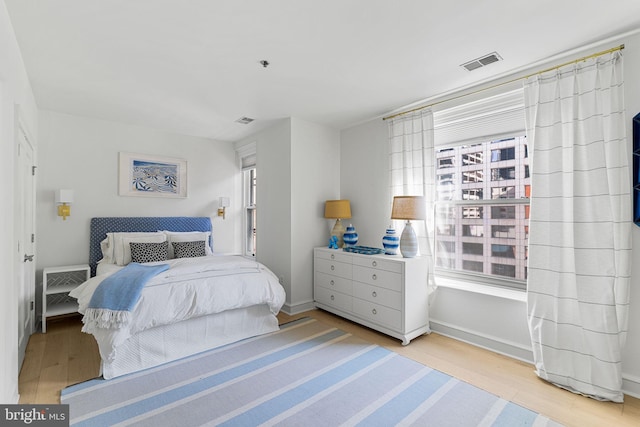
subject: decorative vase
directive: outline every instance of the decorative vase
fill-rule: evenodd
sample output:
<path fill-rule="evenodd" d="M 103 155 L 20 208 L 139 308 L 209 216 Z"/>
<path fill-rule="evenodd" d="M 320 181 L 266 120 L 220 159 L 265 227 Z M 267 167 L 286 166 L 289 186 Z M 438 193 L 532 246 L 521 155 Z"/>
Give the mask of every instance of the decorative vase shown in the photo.
<path fill-rule="evenodd" d="M 356 245 L 358 240 L 358 234 L 353 226 L 350 224 L 346 229 L 346 230 L 343 236 L 344 244 L 344 245 L 348 247 L 352 247 Z"/>
<path fill-rule="evenodd" d="M 407 220 L 406 224 L 401 236 L 400 245 L 400 250 L 403 257 L 407 258 L 411 258 L 416 256 L 418 251 L 418 242 L 416 234 L 409 220 Z"/>
<path fill-rule="evenodd" d="M 399 244 L 399 238 L 396 234 L 395 230 L 391 225 L 386 229 L 386 233 L 382 240 L 383 242 L 383 246 L 385 250 L 385 254 L 390 255 L 396 255 L 398 250 Z"/>

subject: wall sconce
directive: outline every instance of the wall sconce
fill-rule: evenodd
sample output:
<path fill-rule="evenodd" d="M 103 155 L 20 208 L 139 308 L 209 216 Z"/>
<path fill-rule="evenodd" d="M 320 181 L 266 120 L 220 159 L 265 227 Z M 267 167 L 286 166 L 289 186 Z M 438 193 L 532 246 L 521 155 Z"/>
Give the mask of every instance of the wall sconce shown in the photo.
<path fill-rule="evenodd" d="M 345 199 L 340 200 L 327 200 L 325 203 L 325 210 L 324 217 L 328 219 L 337 219 L 329 237 L 336 236 L 338 240 L 337 244 L 339 248 L 343 248 L 344 244 L 343 236 L 345 231 L 345 228 L 340 219 L 346 219 L 351 218 L 351 212 L 350 201 Z"/>
<path fill-rule="evenodd" d="M 217 212 L 218 216 L 222 216 L 223 219 L 225 219 L 226 210 L 227 209 L 225 208 L 230 206 L 230 198 L 228 197 L 219 197 L 219 207 Z"/>
<path fill-rule="evenodd" d="M 418 242 L 416 234 L 411 224 L 411 220 L 424 220 L 426 217 L 426 204 L 424 196 L 396 196 L 393 200 L 391 219 L 407 220 L 406 224 L 401 236 L 400 243 L 400 249 L 403 257 L 409 258 L 416 257 L 418 250 Z"/>
<path fill-rule="evenodd" d="M 61 216 L 65 221 L 67 216 L 70 216 L 70 205 L 73 201 L 74 196 L 73 194 L 73 190 L 67 189 L 61 189 L 56 191 L 55 196 L 55 201 L 57 205 L 58 203 L 57 212 L 58 216 Z"/>

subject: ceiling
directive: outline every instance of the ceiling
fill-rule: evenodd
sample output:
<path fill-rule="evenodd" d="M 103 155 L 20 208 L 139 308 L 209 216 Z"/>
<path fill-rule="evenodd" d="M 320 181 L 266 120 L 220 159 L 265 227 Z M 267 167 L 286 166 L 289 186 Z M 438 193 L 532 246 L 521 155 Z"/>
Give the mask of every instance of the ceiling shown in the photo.
<path fill-rule="evenodd" d="M 629 31 L 640 29 L 640 0 L 462 0 L 454 1 L 398 0 L 187 0 L 5 0 L 39 108 L 155 128 L 177 133 L 227 141 L 236 141 L 285 117 L 296 117 L 340 130 L 423 100 L 501 75 L 559 54 Z M 470 72 L 459 65 L 496 51 L 504 60 Z M 234 122 L 245 115 L 256 120 L 246 125 Z M 271 64 L 265 68 L 259 61 L 266 60 Z"/>

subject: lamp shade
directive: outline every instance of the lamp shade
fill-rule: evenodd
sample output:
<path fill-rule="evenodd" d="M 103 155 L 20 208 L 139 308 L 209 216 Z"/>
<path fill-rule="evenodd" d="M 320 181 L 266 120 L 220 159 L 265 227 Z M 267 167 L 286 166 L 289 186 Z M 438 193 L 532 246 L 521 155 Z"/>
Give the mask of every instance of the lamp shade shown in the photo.
<path fill-rule="evenodd" d="M 58 203 L 69 203 L 67 204 L 73 203 L 74 197 L 73 190 L 67 189 L 60 189 L 55 192 L 55 202 Z"/>
<path fill-rule="evenodd" d="M 325 204 L 325 210 L 324 217 L 331 219 L 342 219 L 351 218 L 351 214 L 350 201 L 345 199 L 340 200 L 327 200 Z"/>
<path fill-rule="evenodd" d="M 223 207 L 225 208 L 230 206 L 230 198 L 228 197 L 219 197 L 219 207 Z"/>
<path fill-rule="evenodd" d="M 426 219 L 426 207 L 425 198 L 422 196 L 394 196 L 391 217 L 392 219 L 413 220 L 421 220 Z"/>

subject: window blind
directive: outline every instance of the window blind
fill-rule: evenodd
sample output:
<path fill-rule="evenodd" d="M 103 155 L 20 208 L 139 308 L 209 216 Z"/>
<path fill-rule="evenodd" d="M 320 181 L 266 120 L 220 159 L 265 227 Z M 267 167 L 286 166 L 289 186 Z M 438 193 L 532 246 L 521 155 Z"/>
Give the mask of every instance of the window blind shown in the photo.
<path fill-rule="evenodd" d="M 436 146 L 444 146 L 463 141 L 471 141 L 481 139 L 486 136 L 505 135 L 525 132 L 524 91 L 520 88 L 490 97 L 434 112 L 434 137 Z"/>
<path fill-rule="evenodd" d="M 236 147 L 236 152 L 238 157 L 240 161 L 240 165 L 243 170 L 249 169 L 255 167 L 257 163 L 256 144 L 257 143 L 253 142 L 242 146 Z"/>

